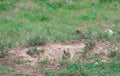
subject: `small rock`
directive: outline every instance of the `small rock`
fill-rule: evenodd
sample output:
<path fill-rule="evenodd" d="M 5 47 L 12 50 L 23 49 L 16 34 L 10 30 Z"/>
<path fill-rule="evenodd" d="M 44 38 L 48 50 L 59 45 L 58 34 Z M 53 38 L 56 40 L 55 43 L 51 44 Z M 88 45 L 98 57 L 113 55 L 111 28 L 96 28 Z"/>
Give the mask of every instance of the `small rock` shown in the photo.
<path fill-rule="evenodd" d="M 110 35 L 113 35 L 115 33 L 110 29 L 108 28 L 104 31 Z"/>
<path fill-rule="evenodd" d="M 98 65 L 98 62 L 95 62 L 95 65 Z"/>

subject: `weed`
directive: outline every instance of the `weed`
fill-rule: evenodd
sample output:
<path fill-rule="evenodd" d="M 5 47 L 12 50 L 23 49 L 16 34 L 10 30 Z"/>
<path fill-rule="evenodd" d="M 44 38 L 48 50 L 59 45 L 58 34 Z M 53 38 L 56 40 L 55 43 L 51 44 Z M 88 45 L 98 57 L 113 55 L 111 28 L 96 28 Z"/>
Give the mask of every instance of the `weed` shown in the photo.
<path fill-rule="evenodd" d="M 10 43 L 1 42 L 0 45 L 0 58 L 3 58 L 8 55 L 8 52 L 12 46 L 12 44 Z"/>
<path fill-rule="evenodd" d="M 14 8 L 14 4 L 10 3 L 6 3 L 2 2 L 4 3 L 0 3 L 0 13 L 6 10 L 8 10 Z"/>
<path fill-rule="evenodd" d="M 13 62 L 17 64 L 21 64 L 25 62 L 26 61 L 20 60 L 13 60 Z"/>
<path fill-rule="evenodd" d="M 109 38 L 107 33 L 103 33 L 99 32 L 97 37 L 96 38 L 99 42 L 99 40 L 108 39 Z"/>
<path fill-rule="evenodd" d="M 99 2 L 104 3 L 109 2 L 110 3 L 116 1 L 120 2 L 118 1 L 120 0 L 99 0 Z"/>
<path fill-rule="evenodd" d="M 63 8 L 66 8 L 70 10 L 76 10 L 80 9 L 79 5 L 77 3 L 76 5 L 70 4 L 72 5 L 67 5 Z"/>
<path fill-rule="evenodd" d="M 93 41 L 89 41 L 91 42 L 87 42 L 84 48 L 84 54 L 85 54 L 94 47 L 96 43 Z"/>
<path fill-rule="evenodd" d="M 54 70 L 50 69 L 46 70 L 44 71 L 46 72 L 44 72 L 46 76 L 56 76 L 56 72 Z"/>
<path fill-rule="evenodd" d="M 60 71 L 59 76 L 76 76 L 77 74 L 77 70 L 76 72 L 73 68 L 69 70 L 64 69 Z"/>
<path fill-rule="evenodd" d="M 114 58 L 117 54 L 117 52 L 115 51 L 111 51 L 110 49 L 110 54 L 109 52 L 108 57 Z"/>
<path fill-rule="evenodd" d="M 12 67 L 10 66 L 0 66 L 0 74 L 1 74 L 7 71 L 12 70 Z"/>
<path fill-rule="evenodd" d="M 37 46 L 42 45 L 46 43 L 46 38 L 43 36 L 37 36 L 30 38 L 28 41 L 28 45 L 31 46 Z"/>
<path fill-rule="evenodd" d="M 119 62 L 120 60 L 120 51 L 117 51 L 115 56 L 113 60 L 114 61 L 115 61 Z"/>
<path fill-rule="evenodd" d="M 45 51 L 45 49 L 43 48 L 39 50 L 41 51 L 39 52 L 44 53 Z"/>
<path fill-rule="evenodd" d="M 45 2 L 47 6 L 52 8 L 55 9 L 63 7 L 65 5 L 65 1 L 63 0 L 62 1 L 58 0 L 60 1 L 48 2 L 50 1 L 45 1 Z"/>
<path fill-rule="evenodd" d="M 24 15 L 26 18 L 29 19 L 30 21 L 36 21 L 37 22 L 37 21 L 47 21 L 50 20 L 50 17 L 47 14 L 36 14 L 36 13 L 32 13 L 32 14 L 31 13 L 26 13 Z M 36 14 L 36 15 L 33 15 L 33 14 Z M 32 15 L 32 16 L 31 16 Z"/>
<path fill-rule="evenodd" d="M 40 20 L 41 21 L 46 21 L 50 19 L 49 16 L 45 15 L 41 15 Z"/>
<path fill-rule="evenodd" d="M 30 55 L 32 55 L 39 54 L 40 51 L 36 48 L 38 47 L 34 47 L 30 49 L 26 52 Z"/>
<path fill-rule="evenodd" d="M 44 58 L 43 62 L 42 62 L 45 66 L 48 62 L 48 58 Z"/>
<path fill-rule="evenodd" d="M 69 64 L 67 61 L 62 60 L 61 62 L 60 60 L 60 65 L 63 66 L 65 66 Z"/>

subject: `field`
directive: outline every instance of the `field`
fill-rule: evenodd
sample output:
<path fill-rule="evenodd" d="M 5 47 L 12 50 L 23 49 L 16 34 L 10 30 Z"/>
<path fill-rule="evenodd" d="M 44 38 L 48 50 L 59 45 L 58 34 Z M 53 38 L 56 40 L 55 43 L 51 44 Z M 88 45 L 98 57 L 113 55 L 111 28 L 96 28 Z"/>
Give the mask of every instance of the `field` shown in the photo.
<path fill-rule="evenodd" d="M 0 76 L 119 76 L 120 72 L 120 14 L 119 16 L 120 10 L 120 0 L 0 0 Z"/>

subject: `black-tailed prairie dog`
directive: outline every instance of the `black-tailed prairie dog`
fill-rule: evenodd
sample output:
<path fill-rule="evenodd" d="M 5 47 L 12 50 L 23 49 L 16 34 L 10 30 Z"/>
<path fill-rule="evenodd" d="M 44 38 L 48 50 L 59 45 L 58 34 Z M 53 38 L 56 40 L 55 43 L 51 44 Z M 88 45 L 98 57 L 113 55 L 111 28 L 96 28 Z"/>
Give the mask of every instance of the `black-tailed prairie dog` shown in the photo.
<path fill-rule="evenodd" d="M 72 50 L 68 49 L 67 50 L 63 50 L 63 53 L 67 56 L 72 59 L 74 54 Z"/>

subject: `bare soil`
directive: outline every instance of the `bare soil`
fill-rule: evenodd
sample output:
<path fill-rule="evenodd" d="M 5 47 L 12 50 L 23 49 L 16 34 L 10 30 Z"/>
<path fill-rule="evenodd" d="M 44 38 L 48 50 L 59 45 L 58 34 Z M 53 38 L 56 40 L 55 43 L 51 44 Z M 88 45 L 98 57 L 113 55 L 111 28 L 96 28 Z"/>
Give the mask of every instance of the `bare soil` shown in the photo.
<path fill-rule="evenodd" d="M 0 62 L 0 65 L 4 65 L 4 64 L 8 65 L 9 64 L 13 65 L 13 69 L 12 71 L 13 73 L 18 75 L 19 76 L 44 76 L 44 74 L 39 70 L 37 69 L 40 69 L 40 65 L 45 61 L 46 58 L 48 62 L 47 63 L 46 68 L 50 68 L 55 69 L 59 68 L 56 66 L 59 66 L 59 62 L 63 60 L 68 60 L 70 62 L 89 62 L 91 61 L 96 63 L 96 61 L 91 57 L 93 56 L 98 57 L 100 58 L 102 62 L 107 62 L 112 60 L 112 58 L 109 58 L 108 55 L 110 52 L 109 50 L 117 50 L 118 48 L 110 44 L 109 42 L 105 41 L 98 42 L 92 49 L 88 51 L 88 53 L 84 55 L 85 40 L 81 40 L 81 41 L 68 42 L 64 43 L 58 42 L 60 43 L 50 43 L 46 45 L 42 46 L 38 46 L 37 49 L 38 51 L 39 49 L 39 51 L 44 49 L 44 51 L 39 53 L 34 56 L 32 56 L 27 53 L 29 50 L 30 49 L 34 47 L 25 48 L 23 49 L 24 48 L 15 49 L 10 51 L 9 60 L 13 61 L 10 63 L 9 63 L 6 61 L 4 61 Z M 64 54 L 69 57 L 67 58 L 63 58 L 63 54 Z"/>

